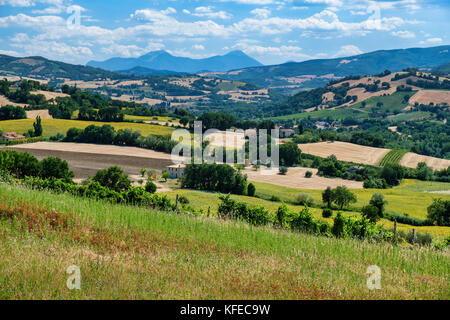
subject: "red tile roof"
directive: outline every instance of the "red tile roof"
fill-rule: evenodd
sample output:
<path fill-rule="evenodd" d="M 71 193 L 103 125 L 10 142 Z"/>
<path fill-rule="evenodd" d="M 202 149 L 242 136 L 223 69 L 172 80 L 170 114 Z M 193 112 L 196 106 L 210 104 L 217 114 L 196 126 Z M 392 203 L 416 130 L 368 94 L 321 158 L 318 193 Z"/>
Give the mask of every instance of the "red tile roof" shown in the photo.
<path fill-rule="evenodd" d="M 21 140 L 26 139 L 26 137 L 22 135 L 20 135 L 14 132 L 6 132 L 2 134 L 2 138 L 9 141 L 14 140 Z"/>

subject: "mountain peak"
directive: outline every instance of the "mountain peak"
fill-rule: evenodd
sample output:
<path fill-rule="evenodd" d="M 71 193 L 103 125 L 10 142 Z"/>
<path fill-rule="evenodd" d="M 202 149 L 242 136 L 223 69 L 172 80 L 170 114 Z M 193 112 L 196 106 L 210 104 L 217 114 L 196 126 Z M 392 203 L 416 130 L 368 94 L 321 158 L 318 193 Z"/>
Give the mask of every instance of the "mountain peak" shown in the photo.
<path fill-rule="evenodd" d="M 195 59 L 184 57 L 177 57 L 163 50 L 159 50 L 150 52 L 137 58 L 112 58 L 102 62 L 90 61 L 87 65 L 101 68 L 112 71 L 129 70 L 135 67 L 142 67 L 155 70 L 165 70 L 182 73 L 196 73 L 208 71 L 215 72 L 221 72 L 250 67 L 260 66 L 263 65 L 243 52 L 239 50 L 232 51 L 222 56 L 215 56 L 204 59 Z"/>

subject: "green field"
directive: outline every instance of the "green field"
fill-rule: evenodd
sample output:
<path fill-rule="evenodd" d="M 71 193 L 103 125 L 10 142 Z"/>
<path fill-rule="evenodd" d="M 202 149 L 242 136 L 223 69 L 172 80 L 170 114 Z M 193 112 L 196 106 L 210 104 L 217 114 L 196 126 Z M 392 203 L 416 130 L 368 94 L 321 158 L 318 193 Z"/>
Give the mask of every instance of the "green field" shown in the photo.
<path fill-rule="evenodd" d="M 117 205 L 9 186 L 0 185 L 0 257 L 0 299 L 377 299 L 449 299 L 450 261 L 447 251 L 436 251 L 425 248 L 412 250 L 395 247 L 387 243 L 372 243 L 351 239 L 328 238 L 267 228 L 257 228 L 238 222 L 225 222 L 212 218 L 199 218 Z M 382 290 L 370 291 L 367 287 L 367 268 L 373 264 L 382 269 Z M 79 266 L 81 273 L 81 290 L 69 291 L 66 286 L 68 275 L 65 270 L 72 265 Z"/>
<path fill-rule="evenodd" d="M 157 125 L 140 123 L 118 122 L 106 123 L 108 122 L 98 122 L 74 120 L 56 119 L 42 119 L 43 133 L 44 137 L 49 137 L 58 133 L 66 134 L 67 130 L 73 127 L 81 129 L 93 124 L 94 125 L 101 126 L 107 124 L 113 126 L 116 130 L 123 129 L 139 130 L 143 136 L 154 134 L 157 135 L 170 135 L 174 129 L 168 127 Z M 33 128 L 33 122 L 36 120 L 30 119 L 24 119 L 20 120 L 12 120 L 0 121 L 0 131 L 6 132 L 7 131 L 13 131 L 22 134 Z"/>
<path fill-rule="evenodd" d="M 394 149 L 390 151 L 381 159 L 381 160 L 379 164 L 380 166 L 384 166 L 388 164 L 398 164 L 399 162 L 402 158 L 408 151 L 409 150 Z"/>
<path fill-rule="evenodd" d="M 174 118 L 170 117 L 156 116 L 141 116 L 129 115 L 125 115 L 124 119 L 126 120 L 139 121 L 160 121 L 167 122 L 175 124 L 179 124 L 179 119 Z"/>
<path fill-rule="evenodd" d="M 425 191 L 430 191 L 450 190 L 450 183 L 437 183 L 433 184 L 434 188 L 427 190 L 426 186 L 429 183 L 415 180 L 405 180 L 400 186 L 389 189 L 351 189 L 358 199 L 357 203 L 351 205 L 351 208 L 360 209 L 369 203 L 370 199 L 374 193 L 379 193 L 383 194 L 388 202 L 386 207 L 386 211 L 392 213 L 404 214 L 421 219 L 425 219 L 427 215 L 427 207 L 432 203 L 434 198 L 441 198 L 446 200 L 450 200 L 450 195 L 446 194 L 434 194 Z M 317 203 L 321 203 L 321 190 L 303 190 L 279 186 L 263 183 L 254 183 L 256 187 L 256 194 L 265 198 L 269 198 L 274 195 L 285 201 L 294 201 L 299 192 L 305 192 L 312 196 Z M 408 187 L 403 186 L 407 183 Z M 438 185 L 440 189 L 436 190 Z M 450 227 L 447 231 L 450 233 Z"/>
<path fill-rule="evenodd" d="M 393 194 L 382 192 L 388 200 L 387 212 L 407 213 L 401 210 L 404 206 L 403 202 L 408 200 L 408 197 L 419 197 L 406 207 L 409 208 L 414 208 L 419 211 L 415 214 L 410 214 L 410 216 L 425 219 L 427 207 L 438 194 L 424 194 L 404 190 L 406 191 L 397 191 Z M 198 210 L 201 210 L 205 216 L 209 207 L 212 215 L 215 215 L 220 201 L 218 198 L 219 194 L 215 193 L 193 190 L 181 189 L 166 193 L 170 199 L 175 200 L 177 194 L 185 196 L 189 199 L 190 203 L 189 205 Z M 269 198 L 273 194 L 285 201 L 289 203 L 295 200 L 297 195 L 301 192 L 306 192 L 314 198 L 316 204 L 321 204 L 321 191 L 315 190 L 301 190 L 283 187 L 262 183 L 255 183 L 257 190 L 257 195 Z M 423 227 L 419 227 L 402 224 L 398 224 L 399 230 L 409 231 L 414 228 L 419 231 L 429 233 L 434 237 L 442 239 L 450 236 L 450 227 L 427 226 Z M 244 202 L 252 206 L 262 206 L 272 212 L 273 214 L 282 203 L 274 202 L 258 198 L 234 195 L 230 196 L 237 201 Z M 346 211 L 345 214 L 352 216 L 360 216 L 360 213 L 356 211 L 363 206 L 368 204 L 371 197 L 378 190 L 370 190 L 363 192 L 365 190 L 351 190 L 358 196 L 358 202 L 352 206 L 354 211 Z M 319 208 L 310 208 L 311 211 L 315 218 L 332 223 L 332 218 L 326 219 L 321 216 L 322 210 Z M 393 222 L 383 219 L 378 223 L 388 229 L 393 229 Z M 300 212 L 303 206 L 288 204 L 289 209 L 296 212 Z M 450 199 L 450 195 L 443 195 L 443 198 Z"/>

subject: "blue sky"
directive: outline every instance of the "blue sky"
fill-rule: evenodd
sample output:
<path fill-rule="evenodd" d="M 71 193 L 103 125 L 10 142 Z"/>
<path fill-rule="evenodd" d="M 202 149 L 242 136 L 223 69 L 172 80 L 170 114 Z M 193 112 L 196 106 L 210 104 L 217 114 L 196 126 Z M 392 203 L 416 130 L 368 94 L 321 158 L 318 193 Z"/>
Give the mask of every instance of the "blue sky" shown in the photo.
<path fill-rule="evenodd" d="M 73 0 L 0 0 L 0 53 L 18 56 L 40 55 L 48 58 L 72 63 L 83 64 L 90 60 L 102 60 L 112 57 L 136 57 L 153 50 L 165 50 L 175 55 L 202 58 L 235 50 L 241 50 L 265 64 L 276 64 L 288 61 L 301 61 L 316 58 L 330 58 L 350 55 L 382 49 L 425 47 L 449 44 L 450 16 L 450 0 L 387 0 L 383 1 L 361 0 L 256 0 L 173 1 L 121 0 L 97 1 Z M 80 17 L 78 25 L 76 17 Z"/>

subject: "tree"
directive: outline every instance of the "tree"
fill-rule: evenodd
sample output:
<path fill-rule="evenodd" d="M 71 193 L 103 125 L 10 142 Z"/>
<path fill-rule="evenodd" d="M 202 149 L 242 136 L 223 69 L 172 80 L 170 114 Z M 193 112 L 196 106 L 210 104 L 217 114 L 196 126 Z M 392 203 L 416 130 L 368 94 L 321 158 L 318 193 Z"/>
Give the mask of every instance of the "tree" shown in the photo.
<path fill-rule="evenodd" d="M 165 179 L 166 183 L 169 177 L 170 177 L 170 173 L 168 171 L 164 171 L 162 175 L 162 178 Z"/>
<path fill-rule="evenodd" d="M 327 204 L 327 208 L 331 208 L 331 204 L 333 201 L 334 200 L 333 195 L 333 189 L 332 191 L 331 187 L 327 187 L 326 190 L 323 191 L 322 196 L 322 201 Z"/>
<path fill-rule="evenodd" d="M 429 181 L 432 180 L 433 176 L 433 169 L 427 166 L 428 165 L 424 162 L 419 162 L 416 169 L 417 173 L 417 179 L 425 181 Z"/>
<path fill-rule="evenodd" d="M 334 202 L 338 205 L 341 210 L 345 207 L 346 207 L 351 203 L 355 203 L 357 200 L 356 196 L 346 187 L 344 186 L 339 186 L 333 190 L 333 196 Z"/>
<path fill-rule="evenodd" d="M 190 118 L 189 120 L 189 117 L 185 116 L 183 117 L 182 117 L 179 121 L 181 125 L 185 127 L 189 122 Z"/>
<path fill-rule="evenodd" d="M 151 181 L 147 181 L 145 188 L 145 191 L 151 193 L 155 193 L 157 189 L 157 188 L 156 184 Z"/>
<path fill-rule="evenodd" d="M 249 183 L 251 184 L 248 184 L 247 191 L 247 195 L 251 197 L 254 197 L 255 195 L 256 189 L 253 183 Z"/>
<path fill-rule="evenodd" d="M 378 212 L 377 214 L 381 219 L 384 215 L 384 208 L 387 203 L 389 203 L 385 199 L 383 195 L 378 193 L 374 193 L 369 203 L 376 208 L 377 208 Z"/>
<path fill-rule="evenodd" d="M 433 203 L 427 208 L 428 216 L 428 220 L 434 224 L 440 226 L 450 226 L 450 200 L 434 199 Z"/>
<path fill-rule="evenodd" d="M 0 107 L 0 120 L 9 120 L 26 119 L 26 113 L 24 109 L 25 108 L 12 106 L 10 105 L 5 105 L 7 106 Z"/>
<path fill-rule="evenodd" d="M 73 172 L 69 170 L 69 167 L 67 161 L 54 157 L 49 157 L 42 160 L 40 164 L 41 168 L 40 169 L 40 176 L 44 179 L 62 179 L 68 182 L 71 182 L 74 176 Z"/>
<path fill-rule="evenodd" d="M 304 192 L 300 192 L 297 196 L 297 203 L 300 205 L 311 206 L 314 204 L 314 200 L 309 194 Z"/>
<path fill-rule="evenodd" d="M 279 173 L 282 175 L 286 175 L 287 171 L 288 173 L 288 168 L 283 166 L 282 165 L 279 169 Z"/>
<path fill-rule="evenodd" d="M 372 205 L 367 205 L 362 208 L 362 215 L 370 221 L 375 223 L 380 219 L 382 218 L 382 215 L 380 215 L 380 211 L 379 210 L 376 206 Z"/>
<path fill-rule="evenodd" d="M 123 170 L 120 167 L 114 166 L 107 169 L 99 170 L 96 175 L 91 179 L 100 183 L 101 185 L 117 192 L 128 191 L 131 185 L 131 181 L 129 180 L 127 175 L 123 174 Z"/>
<path fill-rule="evenodd" d="M 146 172 L 147 172 L 147 169 L 143 168 L 141 170 L 140 168 L 140 173 L 142 177 L 144 177 Z"/>
<path fill-rule="evenodd" d="M 330 218 L 332 216 L 333 212 L 331 209 L 327 208 L 323 209 L 322 213 L 322 217 L 326 218 Z"/>
<path fill-rule="evenodd" d="M 43 132 L 42 123 L 41 125 L 41 120 L 40 116 L 37 116 L 36 121 L 37 122 L 33 123 L 34 132 L 34 136 L 37 137 L 38 137 L 42 136 Z"/>
<path fill-rule="evenodd" d="M 287 225 L 287 217 L 289 213 L 289 210 L 286 204 L 284 203 L 277 209 L 276 216 L 276 221 L 279 227 L 283 227 Z"/>
<path fill-rule="evenodd" d="M 383 168 L 381 172 L 380 177 L 384 179 L 390 186 L 394 186 L 398 185 L 403 178 L 404 178 L 405 174 L 404 168 L 398 164 L 386 164 Z"/>
<path fill-rule="evenodd" d="M 291 166 L 297 163 L 298 163 L 299 160 L 301 156 L 301 151 L 296 143 L 292 142 L 287 142 L 289 143 L 281 144 L 279 147 L 279 153 L 280 163 L 286 166 Z"/>

